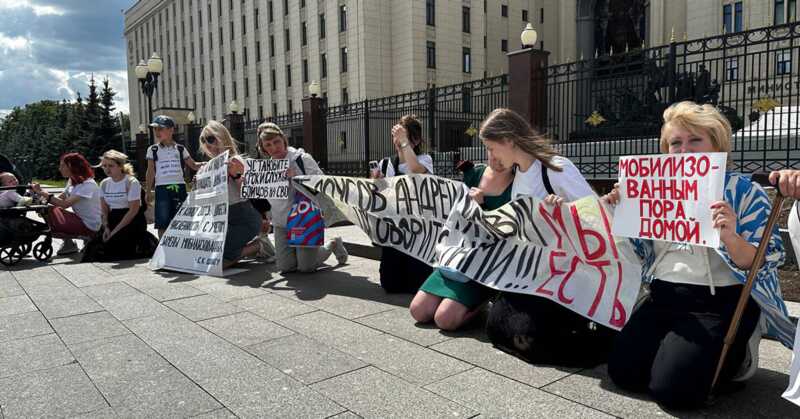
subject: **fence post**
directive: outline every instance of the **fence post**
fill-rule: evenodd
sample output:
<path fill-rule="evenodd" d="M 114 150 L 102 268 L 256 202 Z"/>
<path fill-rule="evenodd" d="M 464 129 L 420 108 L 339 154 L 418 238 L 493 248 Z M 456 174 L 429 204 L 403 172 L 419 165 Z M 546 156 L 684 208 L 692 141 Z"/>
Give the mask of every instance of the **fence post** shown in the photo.
<path fill-rule="evenodd" d="M 546 78 L 549 52 L 532 48 L 526 48 L 507 54 L 509 62 L 509 108 L 519 113 L 529 121 L 534 128 L 542 132 L 546 130 L 547 115 Z"/>
<path fill-rule="evenodd" d="M 367 175 L 368 173 L 368 168 L 367 163 L 371 160 L 370 151 L 370 124 L 369 105 L 369 101 L 365 100 L 363 103 L 363 121 L 364 153 L 364 158 L 361 165 L 361 169 L 366 171 Z"/>
<path fill-rule="evenodd" d="M 429 143 L 434 150 L 438 150 L 439 149 L 436 137 L 435 123 L 436 119 L 436 88 L 435 84 L 431 84 L 429 89 L 427 90 L 428 110 L 427 127 L 428 125 L 428 139 Z"/>
<path fill-rule="evenodd" d="M 147 132 L 138 132 L 135 138 L 135 142 L 136 148 L 135 147 L 136 164 L 136 172 L 138 177 L 140 181 L 144 182 L 145 181 L 147 165 L 146 162 L 146 151 L 149 144 L 149 136 Z"/>
<path fill-rule="evenodd" d="M 324 99 L 314 95 L 302 99 L 303 115 L 303 133 L 304 149 L 312 155 L 317 160 L 318 164 L 323 170 L 327 170 L 328 161 L 325 117 L 322 104 Z"/>
<path fill-rule="evenodd" d="M 240 142 L 243 141 L 244 133 L 244 118 L 243 114 L 236 112 L 231 112 L 225 116 L 225 125 L 231 135 L 235 140 Z M 244 152 L 248 152 L 245 148 Z"/>
<path fill-rule="evenodd" d="M 196 124 L 193 121 L 186 125 L 186 136 L 185 145 L 189 152 L 191 156 L 194 160 L 199 160 L 198 156 L 199 148 L 199 136 L 202 129 L 200 125 Z M 237 140 L 242 141 L 238 137 Z"/>

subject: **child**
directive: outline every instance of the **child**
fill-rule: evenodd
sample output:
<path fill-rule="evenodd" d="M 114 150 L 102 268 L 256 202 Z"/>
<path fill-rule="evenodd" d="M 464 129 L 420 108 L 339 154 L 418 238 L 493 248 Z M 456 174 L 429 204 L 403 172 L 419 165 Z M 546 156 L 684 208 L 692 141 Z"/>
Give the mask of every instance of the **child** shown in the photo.
<path fill-rule="evenodd" d="M 22 196 L 15 190 L 4 190 L 0 192 L 0 208 L 8 208 L 16 206 L 26 206 L 32 204 L 32 198 Z M 18 182 L 17 178 L 11 172 L 0 173 L 0 186 L 6 187 L 17 186 Z"/>

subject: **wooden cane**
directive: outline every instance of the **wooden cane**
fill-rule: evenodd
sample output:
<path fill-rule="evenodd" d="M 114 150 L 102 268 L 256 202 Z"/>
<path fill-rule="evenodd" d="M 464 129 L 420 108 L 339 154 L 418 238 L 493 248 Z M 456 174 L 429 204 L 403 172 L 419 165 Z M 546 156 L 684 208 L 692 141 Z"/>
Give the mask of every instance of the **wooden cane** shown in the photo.
<path fill-rule="evenodd" d="M 717 383 L 728 352 L 736 337 L 742 316 L 747 304 L 757 275 L 764 260 L 767 248 L 772 236 L 774 227 L 780 214 L 784 197 L 776 187 L 776 195 L 773 201 L 771 210 L 763 236 L 760 242 L 751 267 L 748 273 L 747 279 L 738 301 L 737 306 L 725 337 L 723 347 L 709 393 L 710 398 L 712 394 Z"/>

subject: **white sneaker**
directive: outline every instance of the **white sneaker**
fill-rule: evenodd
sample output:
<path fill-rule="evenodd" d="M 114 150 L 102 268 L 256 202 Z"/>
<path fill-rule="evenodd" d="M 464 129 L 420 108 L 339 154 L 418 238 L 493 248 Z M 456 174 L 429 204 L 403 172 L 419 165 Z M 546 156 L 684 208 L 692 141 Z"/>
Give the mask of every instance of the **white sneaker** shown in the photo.
<path fill-rule="evenodd" d="M 737 373 L 732 379 L 732 381 L 741 382 L 745 381 L 751 378 L 758 371 L 759 351 L 759 347 L 762 336 L 762 327 L 763 315 L 753 333 L 750 337 L 747 344 L 745 357 Z"/>
<path fill-rule="evenodd" d="M 336 237 L 331 243 L 331 249 L 335 256 L 339 265 L 341 265 L 346 263 L 348 259 L 348 253 L 341 238 L 342 237 Z"/>
<path fill-rule="evenodd" d="M 57 253 L 58 256 L 63 256 L 73 254 L 78 252 L 79 250 L 77 245 L 73 239 L 64 239 L 62 245 L 59 249 Z"/>

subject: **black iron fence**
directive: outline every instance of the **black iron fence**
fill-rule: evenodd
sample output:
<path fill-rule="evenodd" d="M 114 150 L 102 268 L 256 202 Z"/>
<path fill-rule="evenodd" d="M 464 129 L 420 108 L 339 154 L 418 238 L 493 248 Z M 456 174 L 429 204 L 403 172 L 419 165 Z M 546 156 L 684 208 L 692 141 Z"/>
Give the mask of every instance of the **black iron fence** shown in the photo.
<path fill-rule="evenodd" d="M 250 155 L 256 155 L 257 133 L 257 129 L 260 124 L 264 122 L 274 122 L 280 127 L 287 139 L 290 146 L 298 148 L 303 146 L 303 112 L 297 112 L 259 120 L 244 121 L 243 133 L 243 137 L 240 141 L 242 144 L 243 152 Z"/>
<path fill-rule="evenodd" d="M 648 49 L 638 49 L 617 54 L 548 67 L 546 72 L 547 96 L 547 132 L 558 141 L 561 152 L 575 162 L 587 178 L 616 178 L 618 156 L 657 153 L 662 113 L 670 104 L 684 100 L 715 104 L 729 119 L 734 129 L 732 160 L 734 170 L 746 172 L 799 167 L 798 138 L 800 102 L 798 73 L 800 22 L 681 42 Z"/>

